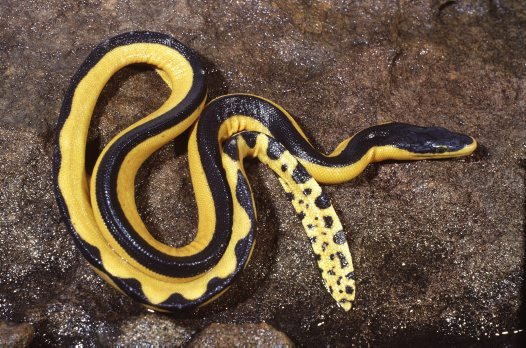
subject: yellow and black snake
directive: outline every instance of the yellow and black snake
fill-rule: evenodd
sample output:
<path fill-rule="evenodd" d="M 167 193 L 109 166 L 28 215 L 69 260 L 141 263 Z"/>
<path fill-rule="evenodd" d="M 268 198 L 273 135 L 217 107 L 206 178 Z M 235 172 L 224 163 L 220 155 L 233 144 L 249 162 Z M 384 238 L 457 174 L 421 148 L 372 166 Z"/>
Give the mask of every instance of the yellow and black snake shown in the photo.
<path fill-rule="evenodd" d="M 304 226 L 317 260 L 325 286 L 341 307 L 349 311 L 355 292 L 354 271 L 345 233 L 328 197 L 323 193 L 318 183 L 341 183 L 356 177 L 369 163 L 387 160 L 414 160 L 464 156 L 473 152 L 477 145 L 473 138 L 437 127 L 421 127 L 398 123 L 389 123 L 369 128 L 344 141 L 328 157 L 314 149 L 296 122 L 283 108 L 265 98 L 244 94 L 225 95 L 206 103 L 206 89 L 204 72 L 196 55 L 188 48 L 170 36 L 152 32 L 129 32 L 114 37 L 98 45 L 87 58 L 73 77 L 65 97 L 58 122 L 53 171 L 56 197 L 68 229 L 80 251 L 99 274 L 118 289 L 149 307 L 164 311 L 175 311 L 207 303 L 225 291 L 250 257 L 254 242 L 256 215 L 253 198 L 243 167 L 243 158 L 256 157 L 271 168 L 278 176 Z M 134 195 L 135 176 L 142 163 L 155 151 L 193 126 L 188 147 L 190 170 L 197 203 L 199 219 L 196 238 L 184 247 L 172 247 L 156 240 L 149 232 L 138 213 Z M 145 63 L 154 67 L 173 92 L 159 109 L 121 132 L 108 143 L 100 154 L 90 179 L 85 170 L 86 145 L 90 120 L 99 95 L 107 82 L 120 68 L 137 63 Z"/>

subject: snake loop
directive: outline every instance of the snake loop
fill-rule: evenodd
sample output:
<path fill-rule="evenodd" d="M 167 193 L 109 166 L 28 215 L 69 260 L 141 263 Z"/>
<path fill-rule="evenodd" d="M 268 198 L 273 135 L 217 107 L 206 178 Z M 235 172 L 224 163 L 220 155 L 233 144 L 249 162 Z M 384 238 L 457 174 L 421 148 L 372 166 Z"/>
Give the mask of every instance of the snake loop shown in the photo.
<path fill-rule="evenodd" d="M 265 98 L 244 94 L 226 95 L 211 101 L 205 107 L 206 95 L 204 72 L 195 53 L 170 36 L 151 32 L 129 32 L 109 39 L 95 48 L 74 75 L 63 103 L 58 123 L 53 172 L 57 201 L 68 229 L 78 248 L 96 271 L 113 286 L 146 305 L 162 311 L 175 311 L 208 303 L 227 289 L 248 260 L 253 247 L 256 216 L 253 197 L 243 167 L 243 158 L 256 157 L 276 173 L 306 231 L 317 260 L 325 286 L 341 307 L 349 311 L 355 292 L 354 271 L 345 232 L 328 198 L 317 183 L 341 183 L 354 178 L 370 163 L 389 159 L 411 160 L 466 156 L 477 148 L 474 138 L 435 127 L 421 127 L 398 123 L 392 123 L 371 127 L 342 142 L 328 157 L 314 149 L 296 122 L 283 108 Z M 134 194 L 134 182 L 138 169 L 151 154 L 193 126 L 188 152 L 191 176 L 197 204 L 199 220 L 195 239 L 184 247 L 173 247 L 157 241 L 150 233 L 137 212 Z M 145 63 L 153 66 L 171 89 L 171 94 L 160 108 L 116 135 L 104 148 L 97 161 L 90 180 L 85 172 L 85 155 L 88 130 L 94 107 L 105 84 L 121 68 L 134 63 Z"/>

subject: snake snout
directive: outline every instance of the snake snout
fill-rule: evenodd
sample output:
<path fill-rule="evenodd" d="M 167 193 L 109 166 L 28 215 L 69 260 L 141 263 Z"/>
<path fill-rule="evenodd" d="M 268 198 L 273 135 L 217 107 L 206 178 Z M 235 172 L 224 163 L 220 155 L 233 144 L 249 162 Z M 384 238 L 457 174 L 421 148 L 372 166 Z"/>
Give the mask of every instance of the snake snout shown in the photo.
<path fill-rule="evenodd" d="M 474 140 L 470 137 L 466 135 L 452 132 L 447 130 L 443 128 L 438 128 L 437 136 L 433 144 L 434 153 L 457 152 L 462 150 L 473 144 Z"/>
<path fill-rule="evenodd" d="M 414 147 L 419 149 L 415 152 L 436 154 L 453 153 L 461 151 L 473 145 L 474 139 L 466 135 L 453 132 L 441 127 L 426 127 L 428 128 L 423 128 L 421 134 L 415 138 L 422 141 L 420 146 Z"/>

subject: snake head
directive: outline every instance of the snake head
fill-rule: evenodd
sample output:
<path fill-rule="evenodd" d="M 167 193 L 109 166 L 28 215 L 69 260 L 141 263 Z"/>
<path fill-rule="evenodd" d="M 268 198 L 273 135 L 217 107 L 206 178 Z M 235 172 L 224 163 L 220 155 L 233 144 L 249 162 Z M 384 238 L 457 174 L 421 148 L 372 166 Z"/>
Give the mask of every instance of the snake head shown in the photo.
<path fill-rule="evenodd" d="M 456 157 L 469 155 L 476 149 L 477 145 L 476 140 L 469 136 L 462 134 L 453 132 L 441 127 L 422 127 L 403 124 L 393 124 L 393 127 L 399 128 L 396 133 L 399 137 L 394 145 L 399 148 L 413 153 L 418 157 L 428 157 L 432 158 L 441 157 Z"/>
<path fill-rule="evenodd" d="M 387 123 L 368 128 L 360 132 L 350 139 L 342 153 L 342 155 L 352 159 L 356 158 L 359 159 L 367 153 L 370 149 L 374 149 L 371 161 L 376 162 L 387 160 L 413 160 L 446 158 L 466 156 L 472 153 L 477 148 L 477 142 L 472 137 L 462 134 L 453 132 L 441 127 L 424 127 L 411 125 L 403 123 Z"/>

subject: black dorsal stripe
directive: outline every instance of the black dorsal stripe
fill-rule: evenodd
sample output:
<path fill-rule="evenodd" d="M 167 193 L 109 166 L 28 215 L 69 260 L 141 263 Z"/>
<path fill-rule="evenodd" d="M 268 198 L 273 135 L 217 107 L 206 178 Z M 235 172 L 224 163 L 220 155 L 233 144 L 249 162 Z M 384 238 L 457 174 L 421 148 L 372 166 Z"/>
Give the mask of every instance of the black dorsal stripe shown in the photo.
<path fill-rule="evenodd" d="M 96 176 L 96 198 L 102 216 L 108 228 L 118 243 L 125 249 L 127 253 L 143 266 L 162 275 L 177 277 L 190 277 L 204 272 L 217 262 L 224 252 L 226 245 L 220 235 L 214 235 L 210 243 L 199 253 L 184 257 L 176 257 L 163 253 L 147 243 L 132 227 L 118 203 L 117 194 L 117 176 L 124 159 L 128 153 L 140 143 L 172 127 L 186 119 L 204 100 L 206 93 L 203 70 L 197 57 L 191 50 L 176 40 L 165 35 L 157 36 L 149 34 L 143 34 L 156 39 L 148 41 L 139 35 L 132 35 L 134 39 L 118 37 L 116 46 L 138 42 L 152 42 L 162 44 L 179 51 L 189 62 L 194 72 L 192 85 L 188 93 L 179 104 L 164 114 L 131 130 L 112 144 L 101 161 Z"/>
<path fill-rule="evenodd" d="M 122 34 L 109 39 L 95 47 L 72 77 L 63 102 L 58 120 L 53 161 L 53 172 L 55 196 L 69 232 L 85 258 L 97 269 L 103 270 L 99 250 L 85 242 L 78 234 L 72 224 L 69 211 L 59 187 L 58 180 L 58 174 L 61 166 L 62 158 L 59 143 L 59 138 L 65 123 L 71 112 L 73 96 L 80 82 L 97 63 L 109 52 L 118 47 L 138 43 L 149 43 L 160 44 L 174 48 L 186 58 L 194 70 L 193 86 L 185 99 L 186 103 L 169 111 L 160 119 L 156 119 L 155 123 L 162 123 L 177 114 L 193 111 L 206 96 L 204 73 L 198 58 L 190 49 L 171 36 L 155 32 L 141 31 L 123 33 Z"/>
<path fill-rule="evenodd" d="M 206 109 L 201 116 L 202 120 L 216 118 L 221 122 L 236 115 L 244 115 L 255 119 L 268 128 L 272 137 L 295 156 L 311 163 L 329 167 L 345 167 L 357 162 L 373 147 L 382 146 L 392 146 L 415 153 L 430 153 L 434 149 L 424 146 L 428 140 L 439 140 L 441 144 L 449 146 L 451 151 L 457 151 L 462 149 L 473 142 L 471 138 L 465 135 L 448 131 L 439 127 L 422 127 L 399 123 L 390 123 L 374 126 L 361 131 L 354 135 L 341 153 L 333 157 L 329 157 L 317 151 L 301 135 L 286 115 L 277 107 L 264 99 L 249 95 L 237 94 L 231 94 L 215 99 Z"/>

